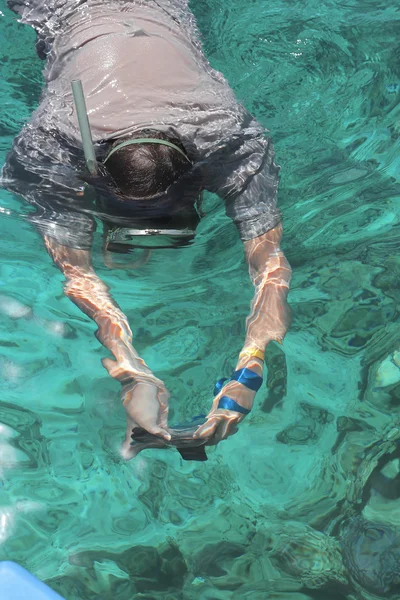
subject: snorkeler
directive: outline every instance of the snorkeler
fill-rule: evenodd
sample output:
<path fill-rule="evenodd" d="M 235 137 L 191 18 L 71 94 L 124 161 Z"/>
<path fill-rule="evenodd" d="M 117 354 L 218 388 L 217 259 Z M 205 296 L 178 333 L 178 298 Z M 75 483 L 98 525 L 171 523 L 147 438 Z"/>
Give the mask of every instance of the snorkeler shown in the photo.
<path fill-rule="evenodd" d="M 274 163 L 274 149 L 262 126 L 239 104 L 222 74 L 214 70 L 203 55 L 195 21 L 186 0 L 8 0 L 8 6 L 37 31 L 37 54 L 46 61 L 44 71 L 45 85 L 39 106 L 15 140 L 2 172 L 2 186 L 24 197 L 37 210 L 28 217 L 42 235 L 49 254 L 65 276 L 64 293 L 97 324 L 97 338 L 114 356 L 102 361 L 109 374 L 121 383 L 123 404 L 127 415 L 127 431 L 122 453 L 126 459 L 138 453 L 131 441 L 132 430 L 145 431 L 168 443 L 172 435 L 167 423 L 169 390 L 134 350 L 129 322 L 93 269 L 91 259 L 92 236 L 97 224 L 103 227 L 104 259 L 109 268 L 120 266 L 114 254 L 127 253 L 133 248 L 144 248 L 142 264 L 149 258 L 150 248 L 181 247 L 193 242 L 201 213 L 201 193 L 205 190 L 215 193 L 225 201 L 226 211 L 239 231 L 255 292 L 246 326 L 245 340 L 231 380 L 217 383 L 213 404 L 205 423 L 192 430 L 193 444 L 215 444 L 231 435 L 252 407 L 256 390 L 261 386 L 265 348 L 272 340 L 282 341 L 288 327 L 289 311 L 286 300 L 292 271 L 280 247 L 282 234 L 281 217 L 277 206 L 278 168 Z"/>

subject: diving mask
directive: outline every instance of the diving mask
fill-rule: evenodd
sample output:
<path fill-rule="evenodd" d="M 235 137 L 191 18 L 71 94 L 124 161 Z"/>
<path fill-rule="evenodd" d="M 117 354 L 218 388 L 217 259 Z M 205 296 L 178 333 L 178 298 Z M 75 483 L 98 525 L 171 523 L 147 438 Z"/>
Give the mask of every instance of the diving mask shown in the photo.
<path fill-rule="evenodd" d="M 165 229 L 145 228 L 141 229 L 114 227 L 108 230 L 106 237 L 106 248 L 108 251 L 121 252 L 126 252 L 125 248 L 162 248 L 179 247 L 189 244 L 194 238 L 196 234 L 195 230 L 185 229 Z"/>
<path fill-rule="evenodd" d="M 165 192 L 145 201 L 141 198 L 131 199 L 135 202 L 121 202 L 117 195 L 107 192 L 102 195 L 100 190 L 96 187 L 96 203 L 105 213 L 99 217 L 107 223 L 105 231 L 105 250 L 112 252 L 127 253 L 132 248 L 165 248 L 186 246 L 192 242 L 196 234 L 195 229 L 199 220 L 199 215 L 193 205 L 193 198 L 197 197 L 197 204 L 201 198 L 201 188 L 191 172 L 171 185 Z M 72 85 L 73 93 L 86 164 L 91 175 L 97 175 L 101 168 L 96 158 L 81 80 L 73 80 Z M 165 145 L 174 149 L 186 158 L 187 162 L 192 163 L 182 149 L 167 140 L 152 138 L 138 138 L 123 141 L 112 148 L 102 163 L 104 165 L 115 152 L 128 145 L 145 143 Z"/>

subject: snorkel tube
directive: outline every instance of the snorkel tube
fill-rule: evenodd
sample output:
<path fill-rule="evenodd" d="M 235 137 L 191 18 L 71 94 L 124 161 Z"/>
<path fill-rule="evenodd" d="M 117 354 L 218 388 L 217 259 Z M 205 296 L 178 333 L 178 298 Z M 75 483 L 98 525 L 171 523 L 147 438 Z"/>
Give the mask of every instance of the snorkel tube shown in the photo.
<path fill-rule="evenodd" d="M 98 171 L 98 166 L 95 153 L 90 125 L 88 117 L 85 99 L 81 80 L 73 80 L 71 84 L 74 101 L 82 142 L 85 160 L 87 168 L 91 175 L 96 175 Z M 145 250 L 139 260 L 133 262 L 128 264 L 119 264 L 114 262 L 111 256 L 111 253 L 107 251 L 106 245 L 103 250 L 103 257 L 105 265 L 111 269 L 119 268 L 123 269 L 130 268 L 138 268 L 147 262 L 151 255 L 151 250 Z"/>
<path fill-rule="evenodd" d="M 86 164 L 89 171 L 92 175 L 96 174 L 98 169 L 92 137 L 85 101 L 82 84 L 81 80 L 73 80 L 71 84 L 73 95 L 79 126 L 83 147 Z"/>

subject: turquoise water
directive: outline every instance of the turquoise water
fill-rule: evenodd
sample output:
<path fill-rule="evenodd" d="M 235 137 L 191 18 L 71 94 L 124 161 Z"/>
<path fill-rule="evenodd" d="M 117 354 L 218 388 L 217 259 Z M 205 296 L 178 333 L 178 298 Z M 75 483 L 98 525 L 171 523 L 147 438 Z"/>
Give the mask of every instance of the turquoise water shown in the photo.
<path fill-rule="evenodd" d="M 2 390 L 0 408 L 0 557 L 18 561 L 70 600 L 111 599 L 219 600 L 325 600 L 399 598 L 400 548 L 399 467 L 400 413 L 400 326 L 399 322 L 400 118 L 400 4 L 350 0 L 345 3 L 223 0 L 205 0 L 192 6 L 202 32 L 205 49 L 213 65 L 224 72 L 242 102 L 271 132 L 282 169 L 280 201 L 285 227 L 284 249 L 294 270 L 290 300 L 294 320 L 283 346 L 269 348 L 267 385 L 258 392 L 255 408 L 235 436 L 210 450 L 206 464 L 183 462 L 175 451 L 148 451 L 129 463 L 121 462 L 117 451 L 126 426 L 117 383 L 107 376 L 99 360 L 106 354 L 93 335 L 96 326 L 62 295 L 62 277 L 46 253 L 38 236 L 21 217 L 30 209 L 6 191 L 0 190 L 0 370 Z M 209 196 L 197 244 L 187 250 L 155 252 L 149 264 L 136 272 L 108 271 L 95 251 L 95 265 L 130 320 L 139 352 L 171 389 L 171 422 L 208 410 L 215 380 L 230 373 L 244 337 L 244 323 L 252 293 L 237 235 L 216 198 Z M 3 1 L 0 8 L 2 82 L 0 89 L 0 145 L 1 159 L 39 100 L 42 64 L 34 53 L 34 32 L 18 23 Z"/>

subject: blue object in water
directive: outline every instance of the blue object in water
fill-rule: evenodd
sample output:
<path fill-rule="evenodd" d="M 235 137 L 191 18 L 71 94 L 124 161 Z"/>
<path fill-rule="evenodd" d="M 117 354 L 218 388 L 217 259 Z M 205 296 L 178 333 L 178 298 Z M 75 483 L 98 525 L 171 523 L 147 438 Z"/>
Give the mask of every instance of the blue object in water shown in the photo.
<path fill-rule="evenodd" d="M 19 565 L 9 561 L 0 562 L 0 594 L 1 600 L 64 600 L 62 597 Z"/>
<path fill-rule="evenodd" d="M 387 91 L 390 93 L 398 93 L 400 90 L 400 84 L 398 83 L 392 83 L 385 86 Z"/>

